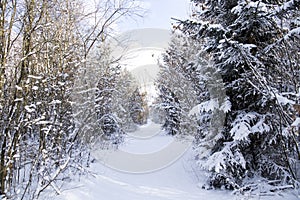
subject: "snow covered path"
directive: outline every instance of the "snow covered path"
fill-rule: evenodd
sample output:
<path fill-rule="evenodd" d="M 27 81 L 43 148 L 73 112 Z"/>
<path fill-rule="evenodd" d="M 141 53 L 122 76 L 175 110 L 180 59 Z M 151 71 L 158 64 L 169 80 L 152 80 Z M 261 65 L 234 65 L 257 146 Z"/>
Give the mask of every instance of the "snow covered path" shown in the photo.
<path fill-rule="evenodd" d="M 57 200 L 141 200 L 197 200 L 201 199 L 214 200 L 234 200 L 243 199 L 247 200 L 254 199 L 279 199 L 297 199 L 296 196 L 290 196 L 257 197 L 233 196 L 230 192 L 226 191 L 205 190 L 198 187 L 199 183 L 203 184 L 205 180 L 204 174 L 196 174 L 194 164 L 195 163 L 192 159 L 192 152 L 189 148 L 187 152 L 173 163 L 162 169 L 149 173 L 129 173 L 118 171 L 104 165 L 99 161 L 93 164 L 91 168 L 93 174 L 83 178 L 80 182 L 74 182 L 70 183 L 65 186 L 61 195 L 54 198 Z M 169 136 L 159 133 L 160 129 L 158 125 L 152 123 L 142 127 L 131 136 L 127 137 L 125 144 L 120 148 L 125 151 L 143 154 L 151 153 L 161 148 L 165 148 L 173 139 Z M 130 163 L 134 165 L 138 163 Z"/>

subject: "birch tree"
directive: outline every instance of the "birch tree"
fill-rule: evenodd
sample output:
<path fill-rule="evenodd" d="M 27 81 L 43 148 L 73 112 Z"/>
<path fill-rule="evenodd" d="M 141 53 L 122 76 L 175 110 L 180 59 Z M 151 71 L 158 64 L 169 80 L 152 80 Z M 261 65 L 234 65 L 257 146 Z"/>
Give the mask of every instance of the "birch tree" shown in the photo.
<path fill-rule="evenodd" d="M 113 25 L 122 17 L 134 10 L 132 5 L 136 6 L 133 1 L 114 2 L 108 0 L 105 4 L 101 4 L 88 14 L 83 9 L 83 2 L 78 1 L 46 0 L 27 0 L 21 1 L 5 0 L 0 2 L 1 15 L 0 22 L 0 91 L 0 132 L 0 196 L 5 199 L 36 199 L 41 197 L 44 191 L 50 187 L 54 191 L 60 195 L 59 189 L 64 179 L 88 164 L 88 156 L 89 145 L 84 139 L 86 135 L 82 128 L 89 123 L 87 120 L 77 121 L 72 93 L 76 90 L 76 81 L 79 73 L 92 64 L 90 53 L 95 54 L 97 48 L 101 46 L 111 33 Z M 83 24 L 89 20 L 89 28 L 85 30 Z M 96 21 L 91 21 L 90 16 L 98 16 Z"/>

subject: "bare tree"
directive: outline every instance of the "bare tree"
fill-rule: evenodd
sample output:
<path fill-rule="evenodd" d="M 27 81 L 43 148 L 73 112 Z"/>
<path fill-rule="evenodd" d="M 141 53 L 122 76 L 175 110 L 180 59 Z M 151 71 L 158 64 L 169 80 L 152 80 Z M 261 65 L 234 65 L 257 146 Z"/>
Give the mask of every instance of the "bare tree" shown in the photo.
<path fill-rule="evenodd" d="M 112 32 L 112 27 L 121 17 L 130 16 L 137 7 L 134 1 L 99 1 L 88 13 L 83 10 L 83 2 L 67 0 L 2 0 L 0 4 L 0 120 L 0 195 L 9 199 L 28 199 L 39 198 L 46 188 L 51 187 L 56 193 L 60 193 L 58 185 L 63 176 L 68 176 L 68 173 L 61 173 L 67 171 L 71 172 L 73 168 L 69 167 L 71 163 L 78 167 L 86 158 L 82 152 L 88 149 L 83 141 L 81 125 L 74 119 L 76 115 L 72 106 L 72 94 L 75 89 L 77 73 L 81 71 L 88 71 L 87 67 L 91 64 L 91 54 L 95 55 L 96 47 L 107 48 L 103 44 Z M 94 66 L 102 60 L 101 55 L 98 60 L 93 60 Z M 84 124 L 90 122 L 83 120 Z"/>

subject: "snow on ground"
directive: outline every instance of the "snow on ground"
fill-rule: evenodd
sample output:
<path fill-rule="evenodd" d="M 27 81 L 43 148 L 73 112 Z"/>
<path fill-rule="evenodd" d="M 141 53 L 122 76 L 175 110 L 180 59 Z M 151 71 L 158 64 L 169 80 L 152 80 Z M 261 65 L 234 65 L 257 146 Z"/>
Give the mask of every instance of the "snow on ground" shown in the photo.
<path fill-rule="evenodd" d="M 205 173 L 201 173 L 195 169 L 195 165 L 193 159 L 193 152 L 190 147 L 183 155 L 174 162 L 164 168 L 148 173 L 128 173 L 113 169 L 100 162 L 99 158 L 91 167 L 92 174 L 80 179 L 82 181 L 74 181 L 65 185 L 60 196 L 51 197 L 52 200 L 116 200 L 197 200 L 201 199 L 208 200 L 236 200 L 241 199 L 250 200 L 254 199 L 267 200 L 299 199 L 295 195 L 291 194 L 286 194 L 266 197 L 252 196 L 234 196 L 230 191 L 207 190 L 200 188 L 206 181 Z M 169 136 L 165 135 L 160 132 L 159 125 L 151 123 L 141 127 L 137 132 L 130 134 L 121 148 L 121 150 L 141 154 L 147 154 L 162 149 L 174 140 Z M 139 164 L 137 163 L 130 163 L 133 165 Z"/>

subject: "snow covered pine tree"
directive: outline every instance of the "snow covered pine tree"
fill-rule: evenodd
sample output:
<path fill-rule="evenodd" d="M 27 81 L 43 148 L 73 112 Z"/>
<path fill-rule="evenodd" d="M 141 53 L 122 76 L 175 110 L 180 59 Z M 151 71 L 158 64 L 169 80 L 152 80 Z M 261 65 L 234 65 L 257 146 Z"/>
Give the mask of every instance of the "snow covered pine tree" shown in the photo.
<path fill-rule="evenodd" d="M 278 180 L 283 184 L 293 184 L 298 180 L 299 160 L 298 140 L 290 130 L 290 126 L 293 121 L 291 117 L 295 112 L 292 105 L 299 102 L 299 24 L 299 1 L 295 0 L 289 1 L 262 0 L 258 1 L 250 0 L 192 0 L 196 7 L 190 20 L 182 21 L 179 27 L 185 34 L 198 41 L 203 41 L 202 51 L 212 55 L 213 66 L 221 75 L 232 108 L 226 115 L 224 126 L 208 154 L 198 153 L 205 156 L 200 157 L 198 162 L 201 167 L 211 172 L 210 183 L 211 187 L 224 187 L 230 189 L 239 188 L 245 184 L 246 178 L 263 177 L 269 180 Z M 200 141 L 198 151 L 202 150 Z"/>
<path fill-rule="evenodd" d="M 130 104 L 129 108 L 130 116 L 134 123 L 139 124 L 137 125 L 142 125 L 147 123 L 148 115 L 148 106 L 145 97 L 146 97 L 146 93 L 143 94 L 141 93 L 139 88 L 136 88 L 133 92 L 130 98 Z"/>
<path fill-rule="evenodd" d="M 195 132 L 196 127 L 197 127 L 195 119 L 189 115 L 190 111 L 199 101 L 200 94 L 202 90 L 199 86 L 198 82 L 199 82 L 197 69 L 194 68 L 197 55 L 197 46 L 192 46 L 197 44 L 197 42 L 191 40 L 181 33 L 175 31 L 172 35 L 170 44 L 164 56 L 164 62 L 160 63 L 160 69 L 156 84 L 159 92 L 159 96 L 155 106 L 159 110 L 163 112 L 165 118 L 163 127 L 172 135 L 178 134 L 189 134 Z"/>

